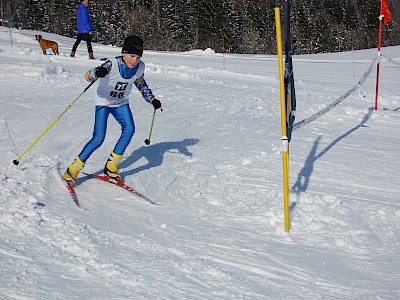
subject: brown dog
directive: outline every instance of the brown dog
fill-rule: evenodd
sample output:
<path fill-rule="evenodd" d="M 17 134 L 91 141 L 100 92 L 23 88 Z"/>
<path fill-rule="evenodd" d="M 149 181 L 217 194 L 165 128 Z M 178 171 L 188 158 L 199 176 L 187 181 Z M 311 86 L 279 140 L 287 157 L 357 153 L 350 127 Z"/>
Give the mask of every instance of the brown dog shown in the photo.
<path fill-rule="evenodd" d="M 46 55 L 46 49 L 50 47 L 55 55 L 59 55 L 58 48 L 58 43 L 54 41 L 46 40 L 42 38 L 42 35 L 35 35 L 36 40 L 40 42 L 39 43 L 43 53 L 44 54 Z"/>

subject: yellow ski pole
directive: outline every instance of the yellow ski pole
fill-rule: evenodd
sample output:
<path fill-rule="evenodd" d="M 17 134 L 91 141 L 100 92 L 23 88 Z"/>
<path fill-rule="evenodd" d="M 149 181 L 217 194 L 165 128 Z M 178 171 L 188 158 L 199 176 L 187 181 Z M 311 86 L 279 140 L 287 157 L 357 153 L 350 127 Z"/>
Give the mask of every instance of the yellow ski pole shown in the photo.
<path fill-rule="evenodd" d="M 144 141 L 146 145 L 149 145 L 151 141 L 150 141 L 153 128 L 154 122 L 156 111 L 156 109 L 154 109 L 152 120 L 149 134 L 149 138 Z"/>
<path fill-rule="evenodd" d="M 97 79 L 93 81 L 80 93 L 80 94 L 76 99 L 72 101 L 60 115 L 54 119 L 52 123 L 39 135 L 36 139 L 21 155 L 21 156 L 14 160 L 13 163 L 16 165 L 18 165 L 21 159 L 37 142 L 49 131 L 51 127 L 53 127 L 56 122 L 66 113 L 79 98 L 90 88 Z"/>
<path fill-rule="evenodd" d="M 148 139 L 144 139 L 146 140 L 144 141 L 146 145 L 149 145 L 151 142 L 150 138 L 151 140 L 151 138 L 154 122 L 156 111 L 156 109 L 154 109 L 151 125 Z M 162 110 L 164 109 L 160 108 L 161 111 L 164 111 Z"/>

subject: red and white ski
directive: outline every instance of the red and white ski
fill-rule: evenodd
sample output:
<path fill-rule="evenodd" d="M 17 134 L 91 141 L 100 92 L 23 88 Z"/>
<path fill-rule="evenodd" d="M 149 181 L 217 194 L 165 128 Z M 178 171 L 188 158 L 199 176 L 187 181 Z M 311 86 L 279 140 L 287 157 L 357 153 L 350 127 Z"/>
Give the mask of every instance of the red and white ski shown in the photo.
<path fill-rule="evenodd" d="M 155 205 L 159 205 L 159 203 L 155 202 L 142 194 L 138 192 L 131 187 L 124 183 L 120 181 L 116 180 L 104 175 L 101 175 L 93 173 L 84 173 L 82 174 L 88 175 L 106 182 L 113 184 L 122 188 L 133 194 L 139 198 L 148 202 Z"/>
<path fill-rule="evenodd" d="M 75 191 L 74 187 L 62 176 L 64 175 L 60 175 L 61 179 L 65 185 L 67 189 L 75 204 L 79 207 L 81 207 L 80 203 L 76 194 Z"/>

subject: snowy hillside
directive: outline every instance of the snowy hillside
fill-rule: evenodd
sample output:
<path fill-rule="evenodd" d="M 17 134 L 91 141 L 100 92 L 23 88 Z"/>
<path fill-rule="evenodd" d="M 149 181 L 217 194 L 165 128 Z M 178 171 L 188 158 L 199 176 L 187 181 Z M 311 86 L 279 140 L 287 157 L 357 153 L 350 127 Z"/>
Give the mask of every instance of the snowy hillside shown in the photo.
<path fill-rule="evenodd" d="M 278 70 L 276 56 L 232 55 L 221 56 L 209 50 L 185 53 L 145 52 L 146 80 L 163 105 L 164 111 L 157 111 L 150 145 L 146 146 L 153 110 L 142 98 L 138 90 L 132 93 L 130 101 L 136 125 L 136 133 L 124 156 L 121 171 L 124 181 L 161 205 L 151 205 L 110 184 L 81 175 L 75 188 L 83 208 L 76 207 L 59 177 L 91 137 L 94 112 L 93 97 L 97 84 L 90 88 L 22 159 L 18 167 L 12 163 L 85 88 L 84 72 L 102 63 L 88 59 L 85 43 L 80 45 L 75 59 L 68 57 L 74 40 L 42 32 L 44 38 L 58 41 L 61 56 L 42 55 L 33 31 L 13 31 L 11 44 L 8 29 L 0 26 L 0 151 L 0 299 L 341 299 L 400 299 L 400 207 L 399 184 L 400 114 L 399 65 L 382 60 L 379 111 L 373 110 L 375 98 L 375 69 L 361 89 L 321 118 L 295 131 L 290 145 L 291 233 L 285 233 L 283 215 L 282 160 L 278 149 L 281 137 Z M 327 106 L 356 84 L 376 56 L 376 49 L 352 52 L 294 57 L 298 121 L 310 116 Z M 118 125 L 111 116 L 105 143 L 89 159 L 84 171 L 100 173 L 121 132 Z M 94 57 L 101 58 L 118 55 L 120 48 L 94 44 Z M 382 48 L 382 54 L 400 63 L 400 46 Z"/>

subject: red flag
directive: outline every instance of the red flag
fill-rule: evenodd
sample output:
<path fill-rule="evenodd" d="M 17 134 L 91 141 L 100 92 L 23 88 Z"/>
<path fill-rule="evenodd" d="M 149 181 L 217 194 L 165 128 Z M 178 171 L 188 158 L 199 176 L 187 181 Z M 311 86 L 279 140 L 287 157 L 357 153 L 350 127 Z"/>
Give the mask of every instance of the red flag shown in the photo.
<path fill-rule="evenodd" d="M 387 25 L 392 19 L 392 15 L 390 10 L 390 6 L 389 5 L 388 0 L 382 0 L 381 3 L 381 11 L 383 15 L 384 19 L 384 25 Z"/>

